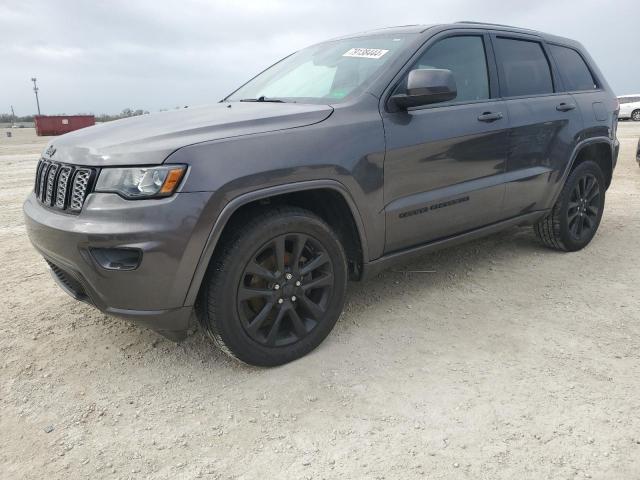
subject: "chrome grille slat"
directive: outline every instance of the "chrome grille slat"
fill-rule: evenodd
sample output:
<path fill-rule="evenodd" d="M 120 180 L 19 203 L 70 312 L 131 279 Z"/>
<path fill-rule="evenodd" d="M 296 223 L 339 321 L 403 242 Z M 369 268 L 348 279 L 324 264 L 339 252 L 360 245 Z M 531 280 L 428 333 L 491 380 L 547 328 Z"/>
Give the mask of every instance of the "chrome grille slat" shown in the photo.
<path fill-rule="evenodd" d="M 43 164 L 40 174 L 39 183 L 40 188 L 39 189 L 39 194 L 38 196 L 41 202 L 44 202 L 45 186 L 46 175 L 47 175 L 50 164 L 49 162 L 44 161 Z"/>
<path fill-rule="evenodd" d="M 44 161 L 40 160 L 37 167 L 36 174 L 34 190 L 37 197 L 39 197 L 40 193 L 40 177 L 42 169 L 44 166 Z"/>
<path fill-rule="evenodd" d="M 46 206 L 76 214 L 81 211 L 86 197 L 91 191 L 95 176 L 96 170 L 88 167 L 78 167 L 49 160 L 42 158 L 37 166 L 34 192 L 40 203 Z"/>
<path fill-rule="evenodd" d="M 55 206 L 60 209 L 64 209 L 66 205 L 68 182 L 72 172 L 72 168 L 68 166 L 65 166 L 60 169 L 56 191 Z"/>
<path fill-rule="evenodd" d="M 87 192 L 88 183 L 91 175 L 91 171 L 86 169 L 78 169 L 75 174 L 72 188 L 70 204 L 70 209 L 74 211 L 78 211 L 82 208 Z"/>
<path fill-rule="evenodd" d="M 59 166 L 58 164 L 53 163 L 49 168 L 47 176 L 44 202 L 47 206 L 52 204 L 52 198 L 54 190 L 54 184 Z"/>

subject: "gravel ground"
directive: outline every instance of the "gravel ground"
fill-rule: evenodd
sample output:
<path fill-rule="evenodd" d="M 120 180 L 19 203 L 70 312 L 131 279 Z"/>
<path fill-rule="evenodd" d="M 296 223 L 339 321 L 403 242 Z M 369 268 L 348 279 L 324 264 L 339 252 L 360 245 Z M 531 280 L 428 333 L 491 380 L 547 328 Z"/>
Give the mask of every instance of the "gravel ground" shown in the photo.
<path fill-rule="evenodd" d="M 261 369 L 241 366 L 214 350 L 198 330 L 180 345 L 69 299 L 54 283 L 25 235 L 20 205 L 32 186 L 36 160 L 47 139 L 35 137 L 32 129 L 14 130 L 13 138 L 0 137 L 0 157 L 5 185 L 0 192 L 0 357 L 0 478 L 148 478 L 171 479 L 336 478 L 409 479 L 413 478 L 508 479 L 640 479 L 640 171 L 634 157 L 640 124 L 620 124 L 621 154 L 600 230 L 591 245 L 580 253 L 562 254 L 539 247 L 530 228 L 519 228 L 434 254 L 363 284 L 350 284 L 346 310 L 331 336 L 313 354 L 281 368 Z"/>

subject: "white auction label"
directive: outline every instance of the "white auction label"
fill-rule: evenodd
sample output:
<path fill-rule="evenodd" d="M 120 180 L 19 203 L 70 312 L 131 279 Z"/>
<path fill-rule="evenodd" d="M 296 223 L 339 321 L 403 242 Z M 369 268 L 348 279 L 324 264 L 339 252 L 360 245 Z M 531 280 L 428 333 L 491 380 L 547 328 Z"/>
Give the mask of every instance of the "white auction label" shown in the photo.
<path fill-rule="evenodd" d="M 370 58 L 368 59 L 378 59 L 385 55 L 389 50 L 382 49 L 362 48 L 353 48 L 343 54 L 343 57 Z"/>

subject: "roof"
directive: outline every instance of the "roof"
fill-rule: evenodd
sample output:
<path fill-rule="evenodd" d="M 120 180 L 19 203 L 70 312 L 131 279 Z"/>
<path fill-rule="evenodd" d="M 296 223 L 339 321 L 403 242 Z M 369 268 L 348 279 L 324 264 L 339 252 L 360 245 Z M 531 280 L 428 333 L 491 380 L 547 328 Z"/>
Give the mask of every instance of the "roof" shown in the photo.
<path fill-rule="evenodd" d="M 540 36 L 548 41 L 575 46 L 580 46 L 574 40 L 526 28 L 501 24 L 490 23 L 469 21 L 460 21 L 456 22 L 443 24 L 419 24 L 387 27 L 360 32 L 331 39 L 335 40 L 374 35 L 415 34 L 420 34 L 432 29 L 436 29 L 445 30 L 453 28 L 474 28 L 490 30 L 499 30 Z"/>
<path fill-rule="evenodd" d="M 503 29 L 529 32 L 534 33 L 541 33 L 534 30 L 521 27 L 500 24 L 480 22 L 470 21 L 458 21 L 458 22 L 443 24 L 417 24 L 385 27 L 356 33 L 357 36 L 362 35 L 405 33 L 422 33 L 431 28 L 436 26 L 441 27 L 468 26 L 472 28 L 476 27 L 480 28 L 497 29 Z"/>

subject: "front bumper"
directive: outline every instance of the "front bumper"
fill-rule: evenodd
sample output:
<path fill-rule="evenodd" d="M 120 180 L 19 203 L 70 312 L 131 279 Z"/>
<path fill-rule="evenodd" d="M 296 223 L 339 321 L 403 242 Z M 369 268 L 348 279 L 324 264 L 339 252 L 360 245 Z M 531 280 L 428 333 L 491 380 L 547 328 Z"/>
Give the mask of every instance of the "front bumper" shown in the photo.
<path fill-rule="evenodd" d="M 190 193 L 179 193 L 167 199 L 127 201 L 114 194 L 93 193 L 88 196 L 79 216 L 62 213 L 42 206 L 32 192 L 24 203 L 25 222 L 30 241 L 50 265 L 54 278 L 65 291 L 77 299 L 92 304 L 103 312 L 125 318 L 150 328 L 172 339 L 181 339 L 189 328 L 194 306 L 185 304 L 186 295 L 212 223 L 201 217 L 212 195 L 209 191 Z M 89 251 L 93 248 L 132 248 L 142 251 L 141 263 L 133 271 L 105 270 Z"/>

